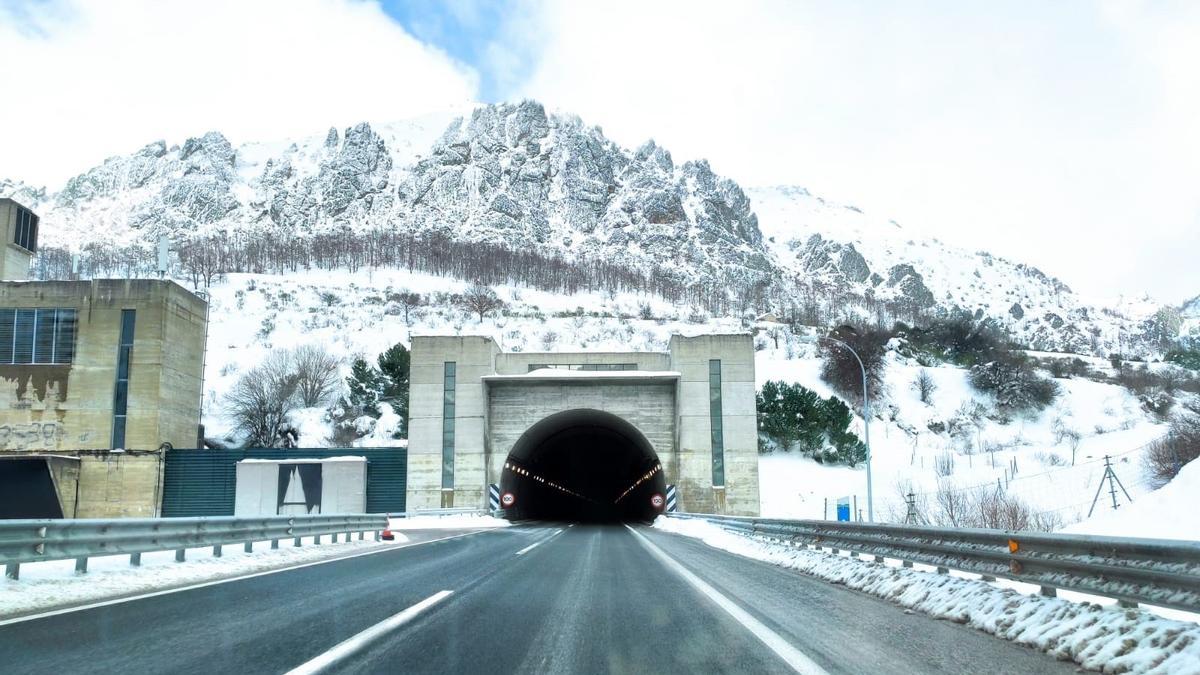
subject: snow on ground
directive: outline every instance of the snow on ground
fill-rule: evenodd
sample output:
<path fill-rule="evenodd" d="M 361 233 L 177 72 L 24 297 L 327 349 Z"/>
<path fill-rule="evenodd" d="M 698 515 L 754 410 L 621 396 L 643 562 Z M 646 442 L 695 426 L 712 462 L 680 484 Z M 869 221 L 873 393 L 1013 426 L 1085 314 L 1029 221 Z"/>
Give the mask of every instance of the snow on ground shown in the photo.
<path fill-rule="evenodd" d="M 209 437 L 231 441 L 231 421 L 225 413 L 225 396 L 241 374 L 262 362 L 272 351 L 316 343 L 343 360 L 343 376 L 348 375 L 352 360 L 360 356 L 370 361 L 397 342 L 410 346 L 412 334 L 465 334 L 493 336 L 506 351 L 665 351 L 671 334 L 743 331 L 735 319 L 713 319 L 701 312 L 678 308 L 656 296 L 643 294 L 591 292 L 566 295 L 513 286 L 494 287 L 507 306 L 506 313 L 489 315 L 483 320 L 434 297 L 441 293 L 461 293 L 469 285 L 465 281 L 403 270 L 368 269 L 352 272 L 341 270 L 311 270 L 283 276 L 264 274 L 231 274 L 206 289 L 210 296 L 208 345 L 204 383 L 203 418 Z M 323 406 L 301 410 L 292 417 L 301 432 L 301 445 L 317 447 L 327 444 L 332 431 Z M 358 445 L 375 447 L 402 445 L 402 440 L 390 437 L 400 418 L 386 413 Z M 427 302 L 404 315 L 403 308 L 388 299 L 389 295 L 406 291 L 421 293 Z M 650 319 L 638 318 L 648 309 Z"/>
<path fill-rule="evenodd" d="M 394 531 L 434 529 L 478 529 L 507 527 L 512 524 L 507 520 L 484 515 L 470 514 L 456 514 L 452 515 L 427 515 L 408 517 L 393 517 L 389 519 L 389 528 Z"/>
<path fill-rule="evenodd" d="M 409 345 L 414 334 L 480 334 L 493 336 L 506 351 L 664 351 L 671 334 L 743 331 L 737 320 L 710 317 L 645 294 L 592 292 L 571 296 L 512 286 L 495 287 L 508 308 L 481 321 L 437 295 L 463 292 L 467 282 L 403 270 L 362 270 L 358 272 L 315 270 L 285 276 L 232 274 L 210 288 L 210 334 L 205 381 L 204 422 L 211 437 L 237 443 L 224 408 L 224 397 L 240 375 L 274 351 L 310 343 L 324 346 L 343 360 L 343 377 L 356 355 L 371 360 L 398 341 Z M 1134 397 L 1119 386 L 1082 379 L 1059 379 L 1064 395 L 1047 411 L 1001 424 L 985 419 L 972 434 L 955 439 L 929 427 L 947 423 L 972 404 L 990 405 L 987 397 L 971 389 L 965 370 L 950 366 L 924 368 L 938 385 L 928 405 L 920 401 L 910 385 L 923 367 L 891 353 L 882 392 L 875 392 L 871 433 L 876 519 L 903 519 L 903 493 L 910 490 L 931 501 L 940 482 L 934 464 L 950 455 L 954 469 L 942 482 L 957 488 L 1000 484 L 1038 509 L 1072 523 L 1086 516 L 1104 473 L 1103 455 L 1113 455 L 1118 476 L 1136 501 L 1151 489 L 1141 474 L 1140 449 L 1166 429 L 1145 414 Z M 760 492 L 764 516 L 813 518 L 834 517 L 837 497 L 851 497 L 866 518 L 866 469 L 821 465 L 790 452 L 760 457 Z M 826 397 L 834 393 L 820 378 L 820 362 L 813 347 L 791 339 L 781 325 L 756 337 L 758 386 L 770 378 L 799 383 Z M 329 446 L 333 430 L 324 406 L 300 410 L 292 417 L 305 447 Z M 393 437 L 402 420 L 385 404 L 380 419 L 362 428 L 358 446 L 402 446 L 407 442 Z M 423 294 L 428 303 L 405 313 L 388 295 L 406 290 Z M 1063 430 L 1080 435 L 1072 467 L 1072 447 Z M 1099 370 L 1108 367 L 1103 359 L 1086 359 Z M 1111 510 L 1111 500 L 1097 505 L 1097 511 Z M 862 419 L 856 419 L 854 430 L 862 436 Z"/>
<path fill-rule="evenodd" d="M 856 590 L 860 590 L 932 616 L 962 623 L 1007 640 L 1032 647 L 1060 659 L 1069 659 L 1086 668 L 1108 672 L 1200 674 L 1200 624 L 1169 619 L 1144 610 L 1119 608 L 1026 594 L 975 579 L 931 573 L 757 540 L 727 532 L 709 522 L 659 517 L 654 524 L 656 528 L 701 539 L 710 546 L 791 569 Z"/>
<path fill-rule="evenodd" d="M 1158 490 L 1136 499 L 1132 504 L 1122 505 L 1117 511 L 1105 510 L 1094 518 L 1066 527 L 1063 532 L 1086 534 L 1174 539 L 1200 540 L 1200 518 L 1195 516 L 1200 510 L 1200 461 L 1193 461 L 1183 467 L 1173 480 Z"/>
<path fill-rule="evenodd" d="M 329 536 L 323 536 L 321 545 L 313 545 L 313 537 L 303 537 L 301 548 L 293 547 L 291 539 L 281 540 L 279 550 L 271 550 L 269 541 L 255 542 L 252 553 L 246 554 L 240 544 L 223 546 L 222 557 L 213 557 L 211 547 L 188 549 L 186 562 L 176 563 L 174 550 L 143 553 L 141 567 L 130 567 L 128 555 L 89 557 L 87 574 L 75 574 L 73 559 L 21 564 L 19 581 L 0 577 L 0 619 L 45 610 L 240 576 L 366 552 L 382 550 L 409 541 L 400 534 L 394 542 L 374 542 L 368 532 L 365 540 L 331 544 Z"/>
<path fill-rule="evenodd" d="M 1079 378 L 1057 380 L 1063 392 L 1054 405 L 1036 415 L 1017 417 L 1005 425 L 986 419 L 966 437 L 956 439 L 945 433 L 934 433 L 929 425 L 946 424 L 972 403 L 990 407 L 992 401 L 969 385 L 966 370 L 950 366 L 924 368 L 890 353 L 882 392 L 874 392 L 870 430 L 875 518 L 879 520 L 903 520 L 906 508 L 903 495 L 910 491 L 931 502 L 941 482 L 956 489 L 995 485 L 1029 503 L 1036 511 L 1056 513 L 1067 524 L 1085 517 L 1104 474 L 1104 455 L 1112 455 L 1116 474 L 1135 500 L 1152 489 L 1142 472 L 1141 455 L 1145 445 L 1165 433 L 1165 426 L 1145 415 L 1135 398 L 1122 387 Z M 794 452 L 778 452 L 760 457 L 760 495 L 762 516 L 815 519 L 836 517 L 836 499 L 847 496 L 867 518 L 866 468 L 823 465 Z M 774 379 L 801 384 L 826 398 L 834 392 L 820 377 L 821 362 L 812 351 L 802 348 L 789 359 L 781 348 L 759 351 L 756 366 L 757 386 Z M 937 383 L 929 404 L 922 403 L 910 384 L 922 369 Z M 1057 428 L 1079 433 L 1073 467 L 1070 438 L 1059 435 Z M 954 463 L 950 474 L 940 478 L 935 465 L 949 456 Z M 1106 487 L 1096 511 L 1112 510 Z M 862 418 L 856 416 L 851 429 L 863 438 Z"/>

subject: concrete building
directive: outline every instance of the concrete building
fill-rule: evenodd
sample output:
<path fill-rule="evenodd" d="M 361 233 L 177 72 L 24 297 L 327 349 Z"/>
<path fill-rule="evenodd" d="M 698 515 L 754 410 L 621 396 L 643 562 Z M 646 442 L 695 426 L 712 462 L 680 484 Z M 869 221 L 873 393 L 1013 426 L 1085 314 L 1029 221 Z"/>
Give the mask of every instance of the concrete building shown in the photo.
<path fill-rule="evenodd" d="M 37 251 L 39 219 L 31 210 L 8 198 L 0 198 L 0 236 L 4 237 L 5 244 L 3 253 L 0 257 L 0 279 L 9 280 L 23 280 L 29 277 L 30 256 Z"/>
<path fill-rule="evenodd" d="M 753 346 L 749 334 L 673 336 L 667 352 L 506 353 L 488 336 L 414 337 L 412 344 L 410 423 L 407 496 L 409 509 L 445 506 L 486 506 L 489 483 L 499 485 L 515 510 L 527 517 L 585 516 L 637 518 L 661 508 L 660 495 L 668 483 L 677 487 L 680 510 L 752 515 L 759 512 Z"/>
<path fill-rule="evenodd" d="M 206 319 L 206 302 L 174 282 L 154 280 L 95 280 L 85 281 L 0 282 L 0 451 L 60 451 L 103 449 L 156 450 L 165 443 L 177 447 L 195 447 L 198 442 L 202 370 Z"/>
<path fill-rule="evenodd" d="M 153 516 L 158 514 L 162 479 L 161 447 L 197 447 L 200 431 L 200 408 L 208 303 L 172 281 L 123 279 L 80 281 L 0 281 L 0 455 L 14 461 L 0 463 L 0 503 L 1 513 L 27 512 L 31 504 L 58 502 L 57 508 L 34 508 L 49 517 Z M 0 198 L 0 233 L 6 233 L 5 253 L 0 263 L 0 278 L 21 279 L 28 277 L 29 259 L 37 247 L 38 219 L 26 207 Z"/>

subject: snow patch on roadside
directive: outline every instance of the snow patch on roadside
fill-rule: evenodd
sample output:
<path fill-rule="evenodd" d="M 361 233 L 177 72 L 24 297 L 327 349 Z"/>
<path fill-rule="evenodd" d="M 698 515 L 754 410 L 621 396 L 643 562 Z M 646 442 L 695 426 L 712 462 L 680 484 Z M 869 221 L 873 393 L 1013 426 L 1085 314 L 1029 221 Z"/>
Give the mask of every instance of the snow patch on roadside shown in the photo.
<path fill-rule="evenodd" d="M 700 539 L 710 546 L 805 573 L 836 584 L 875 595 L 932 616 L 965 624 L 1004 639 L 1039 649 L 1059 659 L 1073 661 L 1086 668 L 1107 672 L 1200 674 L 1200 624 L 1163 618 L 1145 611 L 1072 602 L 1065 599 L 1031 596 L 976 580 L 888 566 L 758 540 L 730 533 L 709 522 L 661 517 L 653 525 L 657 529 Z"/>
<path fill-rule="evenodd" d="M 512 524 L 506 520 L 490 516 L 470 514 L 440 515 L 427 515 L 402 518 L 393 516 L 389 521 L 389 528 L 393 531 L 433 529 L 472 529 L 508 527 Z"/>
<path fill-rule="evenodd" d="M 313 545 L 313 537 L 304 537 L 300 548 L 293 547 L 291 539 L 281 540 L 279 550 L 271 550 L 267 541 L 255 542 L 253 553 L 245 553 L 240 544 L 223 546 L 223 557 L 212 557 L 212 548 L 188 549 L 186 562 L 175 563 L 173 550 L 143 553 L 141 567 L 130 567 L 128 554 L 89 558 L 87 574 L 75 574 L 73 559 L 21 564 L 19 581 L 0 577 L 0 619 L 42 611 L 201 583 L 266 571 L 388 547 L 408 540 L 398 537 L 396 543 L 371 541 L 368 533 L 368 540 L 331 544 L 328 535 L 323 537 L 323 545 Z"/>

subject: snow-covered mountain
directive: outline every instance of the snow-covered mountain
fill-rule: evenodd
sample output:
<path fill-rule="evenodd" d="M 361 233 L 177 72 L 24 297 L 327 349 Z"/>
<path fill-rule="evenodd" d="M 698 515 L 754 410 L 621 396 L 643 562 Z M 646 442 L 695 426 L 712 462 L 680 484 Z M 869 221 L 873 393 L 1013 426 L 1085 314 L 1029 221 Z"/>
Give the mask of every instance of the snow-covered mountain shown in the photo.
<path fill-rule="evenodd" d="M 147 247 L 164 234 L 176 242 L 212 234 L 301 238 L 332 233 L 392 230 L 529 250 L 570 260 L 613 262 L 697 289 L 697 296 L 727 293 L 736 309 L 795 314 L 813 324 L 853 317 L 889 322 L 964 311 L 1002 324 L 1032 348 L 1102 354 L 1120 350 L 1153 353 L 1185 327 L 1178 309 L 1164 313 L 1158 306 L 1104 307 L 1084 301 L 1064 283 L 1027 265 L 911 235 L 894 222 L 823 200 L 796 186 L 746 189 L 714 172 L 705 160 L 676 163 L 669 151 L 650 141 L 635 150 L 620 147 L 573 115 L 549 114 L 538 102 L 490 105 L 386 125 L 365 123 L 300 140 L 235 146 L 216 130 L 172 146 L 161 140 L 83 172 L 55 191 L 16 181 L 0 181 L 0 195 L 12 196 L 38 210 L 43 219 L 42 245 L 77 251 L 86 246 Z"/>

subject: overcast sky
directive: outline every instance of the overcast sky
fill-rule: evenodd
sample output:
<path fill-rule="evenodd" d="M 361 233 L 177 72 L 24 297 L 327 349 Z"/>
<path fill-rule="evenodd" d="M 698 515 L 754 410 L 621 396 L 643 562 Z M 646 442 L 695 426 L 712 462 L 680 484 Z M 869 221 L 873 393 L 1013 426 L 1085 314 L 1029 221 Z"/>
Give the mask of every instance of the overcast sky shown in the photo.
<path fill-rule="evenodd" d="M 743 185 L 792 184 L 895 220 L 915 232 L 1032 263 L 1090 295 L 1148 292 L 1174 302 L 1200 294 L 1200 2 L 1072 1 L 785 2 L 454 0 L 295 0 L 175 2 L 144 0 L 0 0 L 0 134 L 0 175 L 57 188 L 69 175 L 160 138 L 172 143 L 216 128 L 236 142 L 320 133 L 332 125 L 400 119 L 477 101 L 536 98 L 552 109 L 576 113 L 626 146 L 654 138 L 680 160 L 703 157 Z"/>

